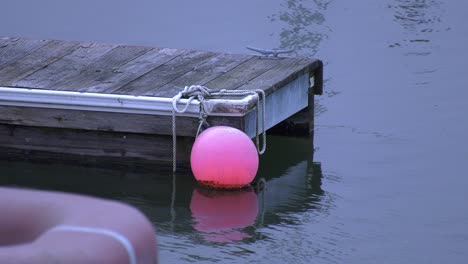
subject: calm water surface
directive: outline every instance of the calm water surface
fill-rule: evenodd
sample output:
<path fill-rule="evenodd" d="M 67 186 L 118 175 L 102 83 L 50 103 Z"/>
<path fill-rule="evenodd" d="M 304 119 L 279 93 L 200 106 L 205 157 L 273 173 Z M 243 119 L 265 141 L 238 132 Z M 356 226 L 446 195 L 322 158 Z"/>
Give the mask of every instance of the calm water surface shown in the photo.
<path fill-rule="evenodd" d="M 468 256 L 468 144 L 466 138 L 468 134 L 468 22 L 466 16 L 468 1 L 407 0 L 355 1 L 296 0 L 220 1 L 175 1 L 158 3 L 154 1 L 3 1 L 0 22 L 0 35 L 79 40 L 213 50 L 246 53 L 245 46 L 294 48 L 298 55 L 317 56 L 325 61 L 325 95 L 318 99 L 314 155 L 309 139 L 269 137 L 268 152 L 262 157 L 259 175 L 268 181 L 264 192 L 214 193 L 198 189 L 188 172 L 174 178 L 162 172 L 137 171 L 133 172 L 59 165 L 0 161 L 1 171 L 0 184 L 29 186 L 83 193 L 120 200 L 135 205 L 148 215 L 157 229 L 160 261 L 164 263 L 204 262 L 243 263 L 466 263 Z"/>

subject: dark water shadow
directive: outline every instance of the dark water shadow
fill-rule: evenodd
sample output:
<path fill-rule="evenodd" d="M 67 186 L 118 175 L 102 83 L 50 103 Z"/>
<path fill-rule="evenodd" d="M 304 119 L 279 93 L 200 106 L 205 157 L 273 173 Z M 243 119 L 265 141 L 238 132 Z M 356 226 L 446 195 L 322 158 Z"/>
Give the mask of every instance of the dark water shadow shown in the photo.
<path fill-rule="evenodd" d="M 154 224 L 159 235 L 184 236 L 197 243 L 253 242 L 264 237 L 258 228 L 281 224 L 293 225 L 300 224 L 300 219 L 293 216 L 309 210 L 328 210 L 331 206 L 329 199 L 323 199 L 325 194 L 321 187 L 322 181 L 321 164 L 314 162 L 311 141 L 307 139 L 276 137 L 269 137 L 269 150 L 261 158 L 261 164 L 257 178 L 266 179 L 265 189 L 257 193 L 251 188 L 239 191 L 211 191 L 199 187 L 189 172 L 182 173 L 173 178 L 171 174 L 154 171 L 150 172 L 144 171 L 139 172 L 65 165 L 4 161 L 0 162 L 1 173 L 0 185 L 26 187 L 47 190 L 55 190 L 89 195 L 121 201 L 135 206 L 144 212 Z"/>

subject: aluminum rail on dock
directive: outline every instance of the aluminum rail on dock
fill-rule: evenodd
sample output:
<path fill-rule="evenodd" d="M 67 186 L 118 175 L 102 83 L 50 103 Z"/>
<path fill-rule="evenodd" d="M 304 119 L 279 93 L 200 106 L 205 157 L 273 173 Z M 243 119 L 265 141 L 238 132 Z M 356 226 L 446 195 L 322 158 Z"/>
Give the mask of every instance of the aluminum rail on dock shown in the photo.
<path fill-rule="evenodd" d="M 47 108 L 76 110 L 127 113 L 158 115 L 172 115 L 172 98 L 110 94 L 80 92 L 66 91 L 20 88 L 0 87 L 0 105 L 9 106 Z M 205 109 L 209 115 L 216 116 L 243 116 L 255 107 L 257 99 L 257 95 L 250 95 L 237 99 L 207 99 L 205 102 Z M 176 115 L 198 117 L 201 102 L 194 100 L 190 102 L 186 112 L 181 114 Z M 178 107 L 182 108 L 188 103 L 188 99 L 181 99 L 178 104 Z M 229 112 L 224 111 L 229 108 Z"/>

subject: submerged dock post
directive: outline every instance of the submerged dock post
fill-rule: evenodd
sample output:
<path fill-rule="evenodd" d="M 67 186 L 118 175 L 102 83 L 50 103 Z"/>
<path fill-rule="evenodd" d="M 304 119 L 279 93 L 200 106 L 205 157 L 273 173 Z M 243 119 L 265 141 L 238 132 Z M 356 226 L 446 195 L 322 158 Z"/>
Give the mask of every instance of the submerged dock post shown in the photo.
<path fill-rule="evenodd" d="M 312 139 L 312 146 L 313 144 L 314 139 L 315 119 L 315 95 L 322 95 L 323 93 L 323 62 L 319 60 L 319 65 L 313 73 L 311 73 L 313 76 L 313 84 L 309 90 L 308 101 L 308 110 L 307 108 L 309 119 L 309 135 Z"/>

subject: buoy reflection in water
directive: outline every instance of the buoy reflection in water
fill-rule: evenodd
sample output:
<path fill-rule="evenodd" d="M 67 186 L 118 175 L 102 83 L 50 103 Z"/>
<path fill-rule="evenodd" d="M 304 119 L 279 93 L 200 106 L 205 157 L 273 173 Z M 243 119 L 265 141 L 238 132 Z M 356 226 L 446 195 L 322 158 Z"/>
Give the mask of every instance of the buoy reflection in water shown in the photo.
<path fill-rule="evenodd" d="M 236 191 L 228 191 L 212 190 L 201 188 L 196 188 L 193 192 L 190 207 L 193 219 L 195 220 L 194 228 L 203 234 L 205 240 L 213 242 L 232 242 L 242 240 L 251 236 L 241 230 L 244 228 L 253 225 L 257 217 L 258 211 L 257 195 L 252 189 L 248 189 Z"/>

